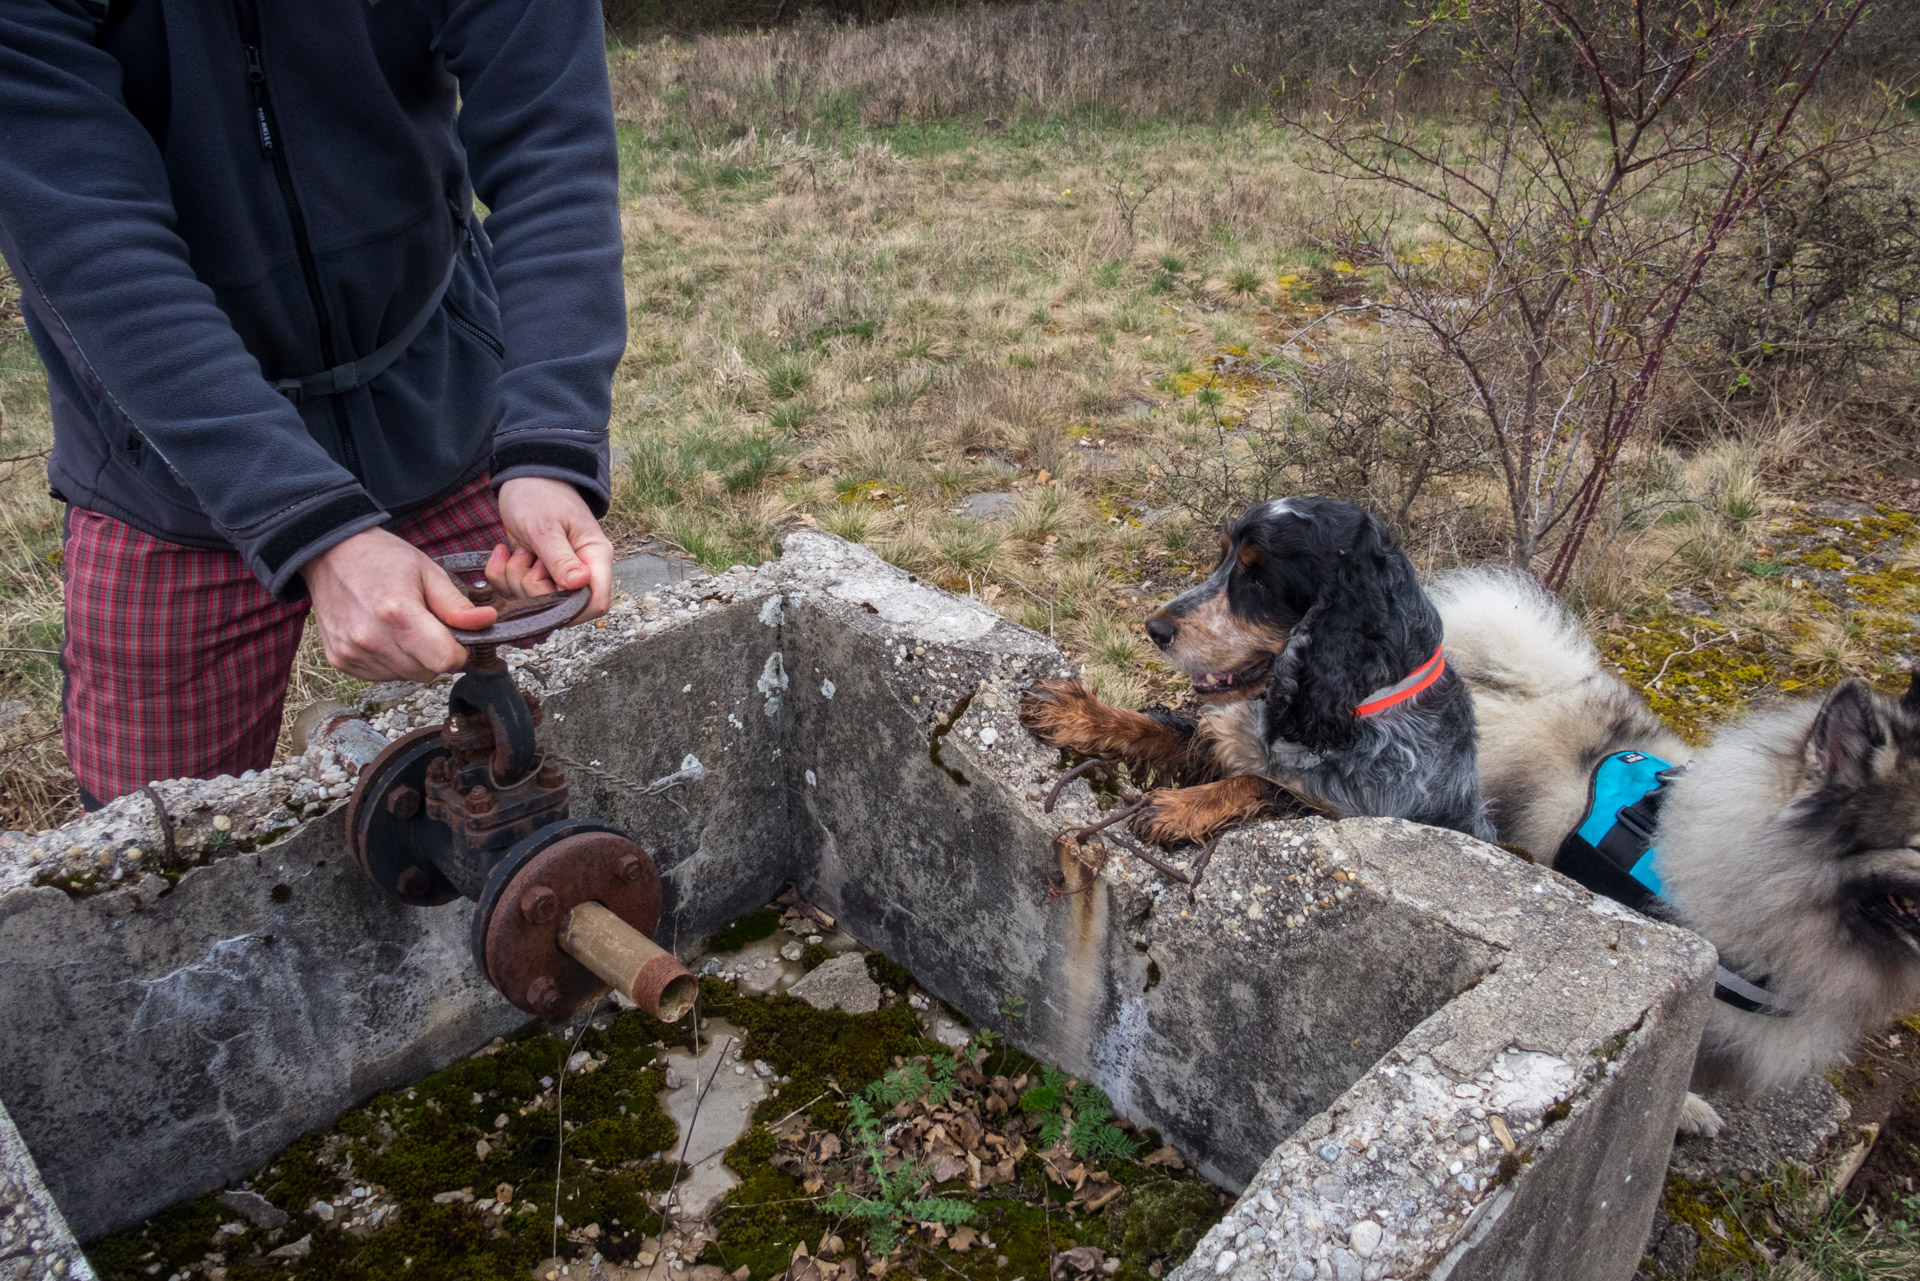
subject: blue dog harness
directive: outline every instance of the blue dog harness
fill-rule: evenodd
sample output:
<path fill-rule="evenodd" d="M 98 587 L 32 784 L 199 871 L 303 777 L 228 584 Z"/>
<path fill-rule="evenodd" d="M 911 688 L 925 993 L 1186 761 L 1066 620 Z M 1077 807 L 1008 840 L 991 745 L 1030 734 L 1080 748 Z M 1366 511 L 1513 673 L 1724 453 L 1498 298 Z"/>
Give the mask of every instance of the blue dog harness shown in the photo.
<path fill-rule="evenodd" d="M 1652 843 L 1667 787 L 1686 768 L 1638 751 L 1619 751 L 1597 764 L 1590 781 L 1588 806 L 1578 827 L 1564 839 L 1553 867 L 1589 889 L 1655 919 L 1678 921 L 1678 916 L 1666 899 L 1664 885 L 1655 867 L 1657 851 Z M 1720 963 L 1716 977 L 1715 998 L 1746 1012 L 1784 1018 L 1793 1012 L 1765 987 L 1766 977 L 1751 981 Z"/>

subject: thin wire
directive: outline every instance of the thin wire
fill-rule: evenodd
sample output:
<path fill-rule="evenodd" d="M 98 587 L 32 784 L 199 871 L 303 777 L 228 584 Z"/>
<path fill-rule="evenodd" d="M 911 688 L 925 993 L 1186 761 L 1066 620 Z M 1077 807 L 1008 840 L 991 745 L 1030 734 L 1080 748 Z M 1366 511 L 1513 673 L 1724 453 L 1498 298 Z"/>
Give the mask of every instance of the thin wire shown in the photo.
<path fill-rule="evenodd" d="M 556 1098 L 558 1136 L 553 1216 L 552 1221 L 551 1254 L 557 1256 L 557 1237 L 560 1220 L 559 1211 L 562 1165 L 564 1157 L 564 1086 L 572 1056 L 591 1024 L 603 997 L 595 1000 L 561 1063 Z"/>

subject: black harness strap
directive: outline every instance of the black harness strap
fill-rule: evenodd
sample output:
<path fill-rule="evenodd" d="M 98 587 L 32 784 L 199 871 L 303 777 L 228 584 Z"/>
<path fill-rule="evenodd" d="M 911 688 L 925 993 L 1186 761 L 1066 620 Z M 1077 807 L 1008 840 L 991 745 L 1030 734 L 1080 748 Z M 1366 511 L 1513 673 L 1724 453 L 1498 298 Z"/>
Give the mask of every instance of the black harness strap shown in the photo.
<path fill-rule="evenodd" d="M 391 366 L 411 345 L 439 309 L 453 277 L 465 239 L 463 235 L 438 286 L 432 291 L 426 303 L 399 333 L 368 355 L 315 374 L 272 381 L 271 387 L 297 405 L 307 398 L 341 394 L 367 383 Z"/>

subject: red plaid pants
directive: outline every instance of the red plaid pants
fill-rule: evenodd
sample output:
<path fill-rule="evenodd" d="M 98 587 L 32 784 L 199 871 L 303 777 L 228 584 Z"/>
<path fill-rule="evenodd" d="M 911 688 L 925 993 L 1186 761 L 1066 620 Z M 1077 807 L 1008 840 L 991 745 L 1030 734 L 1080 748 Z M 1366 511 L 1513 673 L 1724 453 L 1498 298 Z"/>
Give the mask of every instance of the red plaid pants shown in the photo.
<path fill-rule="evenodd" d="M 274 600 L 234 552 L 186 547 L 162 541 L 107 516 L 74 507 L 68 513 L 65 545 L 64 745 L 88 805 L 98 805 L 158 779 L 236 774 L 270 765 L 280 730 L 287 683 L 310 603 L 289 604 Z M 487 548 L 506 540 L 489 482 L 483 477 L 458 488 L 388 528 L 432 557 Z"/>

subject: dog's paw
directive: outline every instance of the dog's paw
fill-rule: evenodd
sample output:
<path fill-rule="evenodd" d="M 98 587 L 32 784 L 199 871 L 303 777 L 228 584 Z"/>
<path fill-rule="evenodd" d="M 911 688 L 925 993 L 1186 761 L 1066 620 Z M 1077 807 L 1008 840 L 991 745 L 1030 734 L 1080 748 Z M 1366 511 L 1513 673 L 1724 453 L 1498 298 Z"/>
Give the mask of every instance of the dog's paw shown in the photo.
<path fill-rule="evenodd" d="M 1078 679 L 1064 678 L 1036 682 L 1021 694 L 1018 714 L 1020 723 L 1037 738 L 1051 746 L 1062 747 L 1090 755 L 1091 724 L 1094 716 L 1102 707 L 1097 698 Z"/>
<path fill-rule="evenodd" d="M 1129 820 L 1129 828 L 1135 836 L 1148 843 L 1170 846 L 1183 843 L 1202 843 L 1231 824 L 1235 816 L 1232 811 L 1224 812 L 1209 794 L 1208 786 L 1180 789 L 1160 789 L 1149 793 L 1147 806 Z"/>
<path fill-rule="evenodd" d="M 1700 1095 L 1689 1091 L 1685 1096 L 1677 1128 L 1679 1133 L 1700 1135 L 1707 1138 L 1717 1137 L 1724 1127 L 1724 1122 L 1714 1107 Z"/>

